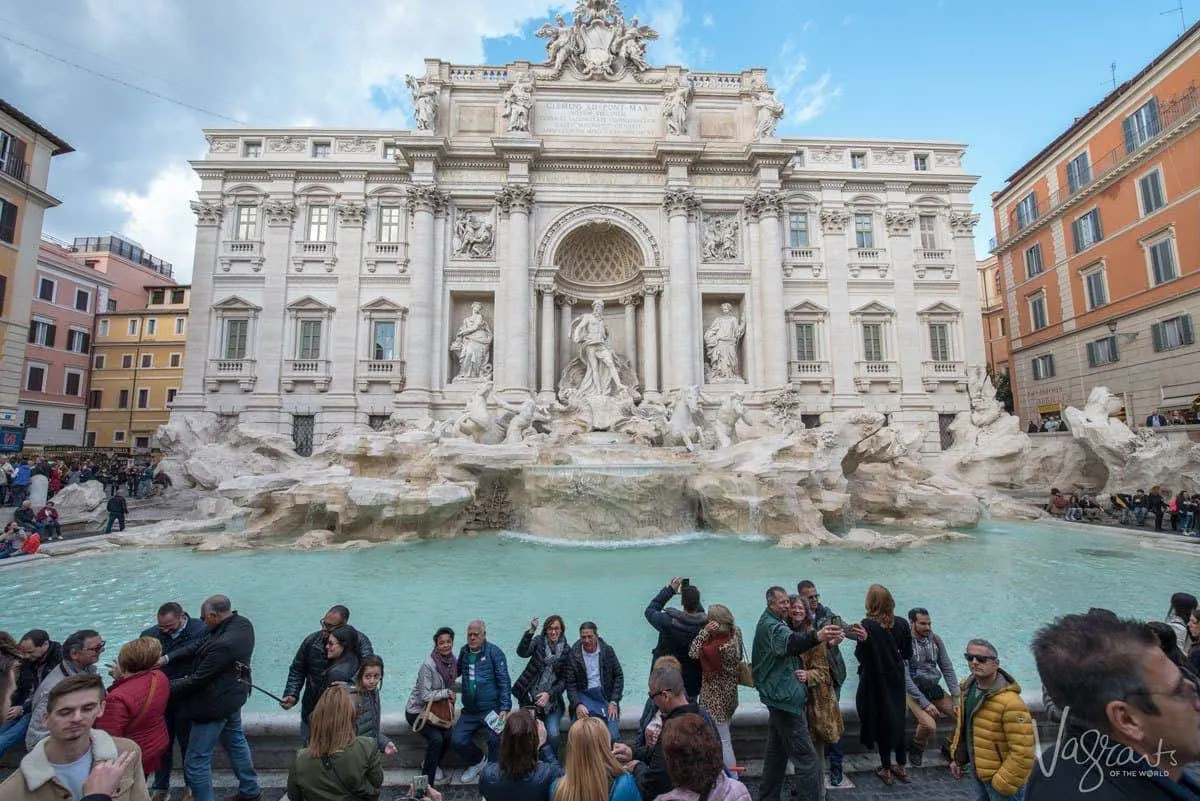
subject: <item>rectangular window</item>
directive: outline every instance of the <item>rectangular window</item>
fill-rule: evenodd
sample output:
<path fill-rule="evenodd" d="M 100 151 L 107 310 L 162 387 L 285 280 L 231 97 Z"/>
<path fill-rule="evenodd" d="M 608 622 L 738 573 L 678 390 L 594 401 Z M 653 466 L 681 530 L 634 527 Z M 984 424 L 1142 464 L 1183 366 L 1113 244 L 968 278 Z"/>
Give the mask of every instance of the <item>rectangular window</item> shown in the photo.
<path fill-rule="evenodd" d="M 299 330 L 297 359 L 314 360 L 320 358 L 321 348 L 321 320 L 301 320 Z"/>
<path fill-rule="evenodd" d="M 152 336 L 156 334 L 157 322 L 156 318 L 149 318 L 146 322 L 145 332 L 147 336 Z"/>
<path fill-rule="evenodd" d="M 24 411 L 23 422 L 27 428 L 37 428 L 39 421 L 39 412 L 35 410 L 30 410 L 28 409 Z"/>
<path fill-rule="evenodd" d="M 867 169 L 867 154 L 864 152 L 852 152 L 850 155 L 852 169 Z"/>
<path fill-rule="evenodd" d="M 12 244 L 15 242 L 16 227 L 18 212 L 18 207 L 14 204 L 4 199 L 0 199 L 0 241 Z"/>
<path fill-rule="evenodd" d="M 856 243 L 856 247 L 869 249 L 874 248 L 873 229 L 873 215 L 869 213 L 855 213 L 854 218 Z"/>
<path fill-rule="evenodd" d="M 151 293 L 151 305 L 162 305 L 165 300 L 165 290 L 161 289 L 154 289 Z"/>
<path fill-rule="evenodd" d="M 76 415 L 72 413 L 63 413 L 61 417 L 61 430 L 72 431 L 75 429 L 76 421 Z"/>
<path fill-rule="evenodd" d="M 1194 336 L 1192 323 L 1190 315 L 1181 315 L 1152 325 L 1153 350 L 1159 352 L 1194 344 Z"/>
<path fill-rule="evenodd" d="M 1138 180 L 1138 186 L 1143 216 L 1148 215 L 1162 208 L 1165 204 L 1165 196 L 1163 190 L 1160 170 L 1155 169 Z"/>
<path fill-rule="evenodd" d="M 130 391 L 127 389 L 120 389 L 118 393 L 118 399 L 117 408 L 121 409 L 125 409 L 129 408 L 129 401 Z"/>
<path fill-rule="evenodd" d="M 243 241 L 256 239 L 258 228 L 258 206 L 242 204 L 237 207 L 237 215 L 235 235 L 235 239 Z"/>
<path fill-rule="evenodd" d="M 312 154 L 314 158 L 329 158 L 331 155 L 331 143 L 327 141 L 321 142 L 314 141 L 312 144 Z"/>
<path fill-rule="evenodd" d="M 106 312 L 112 313 L 117 311 L 117 300 L 109 298 L 106 302 Z"/>
<path fill-rule="evenodd" d="M 141 369 L 148 369 L 153 367 L 153 354 L 146 353 L 148 354 L 142 354 L 140 364 Z"/>
<path fill-rule="evenodd" d="M 30 364 L 27 371 L 26 387 L 26 391 L 41 392 L 44 390 L 46 371 L 44 367 Z"/>
<path fill-rule="evenodd" d="M 945 323 L 931 323 L 929 327 L 931 360 L 935 362 L 947 362 L 951 361 L 949 325 Z"/>
<path fill-rule="evenodd" d="M 245 158 L 261 158 L 262 154 L 262 141 L 247 141 L 243 143 L 243 154 Z"/>
<path fill-rule="evenodd" d="M 1042 257 L 1042 250 L 1040 244 L 1034 244 L 1024 252 L 1024 258 L 1027 278 L 1031 278 L 1036 275 L 1042 273 L 1044 268 Z"/>
<path fill-rule="evenodd" d="M 174 325 L 174 333 L 177 335 L 181 335 L 185 333 L 186 318 L 180 317 L 176 317 Z"/>
<path fill-rule="evenodd" d="M 97 409 L 102 408 L 103 396 L 102 390 L 94 389 L 89 392 L 88 407 L 90 409 Z"/>
<path fill-rule="evenodd" d="M 40 320 L 31 320 L 29 331 L 28 343 L 50 348 L 55 347 L 56 333 L 56 326 L 50 323 Z"/>
<path fill-rule="evenodd" d="M 922 249 L 931 250 L 937 249 L 936 227 L 936 216 L 924 214 L 919 216 L 919 229 Z"/>
<path fill-rule="evenodd" d="M 1006 336 L 1006 323 L 1005 318 L 1002 316 L 998 318 L 999 328 L 999 334 L 1001 337 Z"/>
<path fill-rule="evenodd" d="M 141 388 L 137 390 L 137 409 L 146 409 L 149 405 L 149 398 L 150 390 L 146 388 Z"/>
<path fill-rule="evenodd" d="M 133 354 L 122 354 L 121 365 L 122 369 L 131 369 L 133 366 Z"/>
<path fill-rule="evenodd" d="M 95 431 L 89 431 L 85 433 L 85 447 L 92 448 L 96 448 L 97 434 Z"/>
<path fill-rule="evenodd" d="M 805 248 L 809 246 L 808 214 L 803 212 L 794 212 L 788 214 L 789 232 L 789 246 L 793 248 Z"/>
<path fill-rule="evenodd" d="M 138 449 L 148 449 L 150 445 L 150 437 L 143 435 L 141 436 L 136 436 L 134 442 L 134 447 Z"/>
<path fill-rule="evenodd" d="M 377 361 L 389 361 L 395 359 L 395 341 L 396 323 L 392 321 L 376 321 L 373 326 L 373 335 L 372 358 Z"/>
<path fill-rule="evenodd" d="M 308 241 L 315 242 L 319 242 L 328 241 L 329 235 L 329 216 L 330 210 L 328 206 L 313 206 L 309 208 L 308 231 Z"/>
<path fill-rule="evenodd" d="M 175 289 L 171 291 L 171 304 L 176 305 L 185 303 L 186 291 L 182 289 Z"/>
<path fill-rule="evenodd" d="M 1034 332 L 1046 328 L 1048 324 L 1046 301 L 1044 295 L 1039 294 L 1029 299 L 1029 303 L 1031 322 Z"/>
<path fill-rule="evenodd" d="M 382 155 L 383 159 L 391 161 L 396 159 L 400 154 L 400 149 L 398 145 L 394 144 L 383 144 Z"/>
<path fill-rule="evenodd" d="M 1108 304 L 1108 299 L 1105 273 L 1103 269 L 1098 269 L 1084 275 L 1085 286 L 1088 306 L 1089 311 Z"/>
<path fill-rule="evenodd" d="M 55 293 L 55 281 L 45 278 L 40 278 L 38 290 L 38 299 L 48 302 L 53 302 Z"/>
<path fill-rule="evenodd" d="M 1155 285 L 1176 279 L 1178 275 L 1172 238 L 1165 238 L 1148 247 L 1153 277 Z"/>
<path fill-rule="evenodd" d="M 104 337 L 108 336 L 109 332 L 109 322 L 107 319 L 99 321 L 98 330 L 98 335 Z"/>
<path fill-rule="evenodd" d="M 929 171 L 929 156 L 926 154 L 914 154 L 914 169 L 917 171 Z"/>
<path fill-rule="evenodd" d="M 124 443 L 126 436 L 126 432 L 122 431 L 114 431 L 112 436 L 114 443 Z"/>
<path fill-rule="evenodd" d="M 1098 242 L 1103 238 L 1099 212 L 1098 208 L 1094 208 L 1086 214 L 1075 220 L 1072 225 L 1075 251 L 1077 253 Z"/>
<path fill-rule="evenodd" d="M 93 359 L 93 370 L 99 370 L 104 369 L 106 364 L 106 355 L 96 355 Z"/>
<path fill-rule="evenodd" d="M 1118 361 L 1117 337 L 1113 335 L 1099 340 L 1087 343 L 1087 354 L 1089 366 L 1093 368 Z"/>
<path fill-rule="evenodd" d="M 248 324 L 248 319 L 227 319 L 225 323 L 225 338 L 224 359 L 244 359 L 246 355 Z"/>
<path fill-rule="evenodd" d="M 1016 221 L 1017 229 L 1021 230 L 1036 220 L 1038 216 L 1038 208 L 1036 192 L 1031 192 L 1016 205 Z"/>
<path fill-rule="evenodd" d="M 172 368 L 177 368 L 181 366 L 181 354 L 177 353 L 171 353 L 169 359 L 169 366 Z"/>
<path fill-rule="evenodd" d="M 397 243 L 401 241 L 401 223 L 402 219 L 400 206 L 382 206 L 379 210 L 379 241 L 383 243 Z"/>
<path fill-rule="evenodd" d="M 81 394 L 82 374 L 75 372 L 66 372 L 65 377 L 64 394 L 70 396 L 78 396 Z"/>
<path fill-rule="evenodd" d="M 1085 151 L 1067 163 L 1067 175 L 1069 191 L 1072 195 L 1091 182 L 1091 173 L 1088 153 Z"/>
<path fill-rule="evenodd" d="M 128 336 L 134 336 L 138 334 L 138 319 L 132 318 L 128 320 L 127 331 Z"/>
<path fill-rule="evenodd" d="M 1053 354 L 1047 354 L 1033 358 L 1031 362 L 1033 377 L 1036 380 L 1041 380 L 1055 376 L 1055 368 Z"/>
<path fill-rule="evenodd" d="M 168 405 L 174 402 L 176 398 L 178 390 L 175 388 L 168 388 L 166 391 L 166 401 Z"/>
<path fill-rule="evenodd" d="M 6 312 L 4 308 L 6 297 L 7 299 L 7 278 L 0 274 L 0 316 L 5 316 Z"/>
<path fill-rule="evenodd" d="M 796 361 L 811 362 L 818 360 L 818 353 L 816 337 L 816 323 L 796 323 L 795 328 Z"/>
<path fill-rule="evenodd" d="M 864 361 L 871 362 L 881 362 L 885 360 L 883 341 L 883 323 L 864 323 L 862 326 Z"/>
<path fill-rule="evenodd" d="M 1160 129 L 1160 124 L 1156 98 L 1152 98 L 1123 121 L 1123 130 L 1126 154 L 1133 152 L 1159 133 Z"/>
<path fill-rule="evenodd" d="M 77 289 L 75 295 L 75 309 L 79 311 L 86 312 L 90 310 L 90 293 L 82 289 Z"/>

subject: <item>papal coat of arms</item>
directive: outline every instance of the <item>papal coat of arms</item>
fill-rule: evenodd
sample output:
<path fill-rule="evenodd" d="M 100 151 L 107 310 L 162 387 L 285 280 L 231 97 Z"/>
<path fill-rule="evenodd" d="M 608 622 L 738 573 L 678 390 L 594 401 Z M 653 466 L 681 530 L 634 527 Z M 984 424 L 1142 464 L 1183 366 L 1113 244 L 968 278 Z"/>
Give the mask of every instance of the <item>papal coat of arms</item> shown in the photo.
<path fill-rule="evenodd" d="M 648 26 L 639 25 L 637 16 L 626 22 L 616 0 L 578 0 L 571 26 L 559 14 L 554 24 L 545 24 L 535 34 L 540 38 L 547 39 L 547 59 L 545 64 L 552 68 L 551 77 L 558 77 L 569 65 L 583 77 L 617 79 L 627 71 L 639 74 L 651 68 L 646 58 L 646 42 L 659 38 L 658 34 Z"/>

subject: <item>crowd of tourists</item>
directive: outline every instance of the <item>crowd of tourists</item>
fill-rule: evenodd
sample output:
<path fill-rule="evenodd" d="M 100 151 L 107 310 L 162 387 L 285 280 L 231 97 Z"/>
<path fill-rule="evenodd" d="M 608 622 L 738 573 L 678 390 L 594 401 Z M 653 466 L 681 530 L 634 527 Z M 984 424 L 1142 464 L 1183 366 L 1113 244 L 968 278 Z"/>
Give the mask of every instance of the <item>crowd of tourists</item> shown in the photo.
<path fill-rule="evenodd" d="M 884 785 L 912 782 L 908 766 L 922 766 L 941 720 L 954 722 L 952 737 L 940 747 L 955 778 L 969 778 L 979 799 L 1200 799 L 1200 783 L 1183 766 L 1200 759 L 1200 614 L 1195 596 L 1176 592 L 1161 624 L 1124 619 L 1104 608 L 1062 617 L 1037 630 L 1032 645 L 1047 712 L 1061 727 L 1046 753 L 1037 756 L 1033 716 L 994 644 L 980 636 L 964 644 L 965 677 L 923 606 L 899 615 L 890 590 L 876 583 L 866 590 L 861 619 L 849 623 L 824 604 L 813 580 L 766 589 L 763 609 L 747 636 L 723 604 L 702 605 L 700 589 L 675 577 L 649 600 L 644 617 L 657 633 L 648 685 L 633 743 L 621 741 L 617 723 L 627 695 L 621 659 L 592 621 L 582 622 L 572 644 L 563 617 L 533 618 L 514 651 L 527 662 L 512 683 L 505 649 L 488 640 L 485 621 L 471 620 L 461 648 L 451 627 L 437 628 L 403 709 L 409 725 L 427 744 L 414 795 L 441 801 L 442 761 L 452 748 L 467 762 L 462 782 L 477 782 L 486 801 L 750 801 L 738 758 L 762 758 L 758 799 L 781 801 L 790 760 L 795 798 L 824 799 L 825 785 L 844 783 L 840 698 L 852 646 L 858 679 L 855 697 L 861 745 L 879 755 L 875 774 Z M 161 605 L 154 625 L 120 648 L 107 689 L 96 667 L 107 647 L 100 633 L 84 628 L 59 643 L 39 629 L 15 639 L 0 632 L 0 754 L 22 741 L 28 751 L 19 768 L 0 785 L 0 801 L 163 801 L 169 792 L 173 744 L 180 744 L 185 782 L 192 801 L 214 801 L 211 758 L 220 743 L 239 785 L 232 801 L 258 801 L 262 791 L 240 715 L 251 690 L 254 629 L 225 596 L 213 595 L 193 620 L 176 601 Z M 380 797 L 383 759 L 398 750 L 380 726 L 385 665 L 367 636 L 351 625 L 350 609 L 336 604 L 298 647 L 279 701 L 285 710 L 299 706 L 301 745 L 287 778 L 290 801 L 361 801 Z M 730 729 L 741 685 L 754 687 L 769 716 L 763 753 L 735 755 Z M 909 714 L 916 734 L 907 736 Z"/>
<path fill-rule="evenodd" d="M 1147 493 L 1143 488 L 1132 492 L 1111 493 L 1106 500 L 1093 493 L 1064 493 L 1053 487 L 1045 508 L 1049 514 L 1074 522 L 1093 522 L 1127 526 L 1145 527 L 1152 522 L 1155 531 L 1165 531 L 1164 525 L 1169 524 L 1170 530 L 1183 536 L 1200 537 L 1200 495 L 1182 491 L 1172 496 L 1171 492 L 1155 484 Z"/>

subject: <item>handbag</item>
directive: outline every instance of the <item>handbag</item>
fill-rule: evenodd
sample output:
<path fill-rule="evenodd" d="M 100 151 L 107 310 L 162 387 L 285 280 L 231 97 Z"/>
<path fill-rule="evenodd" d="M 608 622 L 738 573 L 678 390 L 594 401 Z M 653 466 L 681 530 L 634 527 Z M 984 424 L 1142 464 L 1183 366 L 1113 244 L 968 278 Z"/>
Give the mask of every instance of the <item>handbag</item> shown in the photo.
<path fill-rule="evenodd" d="M 413 732 L 419 732 L 427 725 L 442 729 L 449 729 L 453 727 L 456 715 L 453 703 L 449 698 L 428 701 L 423 710 L 418 715 L 412 726 Z"/>
<path fill-rule="evenodd" d="M 739 685 L 752 688 L 755 687 L 755 683 L 752 664 L 746 660 L 744 643 L 739 633 L 739 645 L 741 652 L 741 660 L 738 665 L 738 674 L 737 681 Z"/>

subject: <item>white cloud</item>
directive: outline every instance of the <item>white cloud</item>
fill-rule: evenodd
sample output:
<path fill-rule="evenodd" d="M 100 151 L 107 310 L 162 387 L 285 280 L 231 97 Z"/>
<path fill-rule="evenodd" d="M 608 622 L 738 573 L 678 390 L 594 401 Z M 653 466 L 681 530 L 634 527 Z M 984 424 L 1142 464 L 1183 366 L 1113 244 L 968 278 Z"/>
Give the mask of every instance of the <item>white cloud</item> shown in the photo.
<path fill-rule="evenodd" d="M 710 28 L 715 27 L 716 24 L 714 16 L 711 12 L 706 12 L 703 16 L 701 21 L 702 27 Z"/>
<path fill-rule="evenodd" d="M 173 164 L 164 168 L 153 177 L 144 191 L 114 190 L 107 193 L 105 199 L 108 205 L 119 211 L 126 220 L 120 231 L 139 242 L 153 253 L 173 263 L 177 282 L 190 283 L 192 274 L 192 259 L 195 241 L 195 220 L 188 203 L 180 200 L 191 198 L 200 187 L 200 180 L 187 165 Z M 161 247 L 151 246 L 150 241 L 158 243 Z"/>
<path fill-rule="evenodd" d="M 688 19 L 682 0 L 653 0 L 646 4 L 646 18 L 642 20 L 642 24 L 649 24 L 659 35 L 659 39 L 653 42 L 651 60 L 657 64 L 688 65 L 691 61 L 686 54 L 681 39 L 681 30 Z"/>
<path fill-rule="evenodd" d="M 787 109 L 781 126 L 792 133 L 800 126 L 813 120 L 825 111 L 831 101 L 841 95 L 841 86 L 831 86 L 832 76 L 828 70 L 812 81 L 806 81 L 809 64 L 803 53 L 797 51 L 795 40 L 790 38 L 783 42 L 776 60 L 776 65 L 770 68 L 769 73 L 773 78 L 776 95 L 785 105 Z"/>
<path fill-rule="evenodd" d="M 809 31 L 814 24 L 814 19 L 810 18 L 803 23 L 801 30 L 805 32 Z"/>

